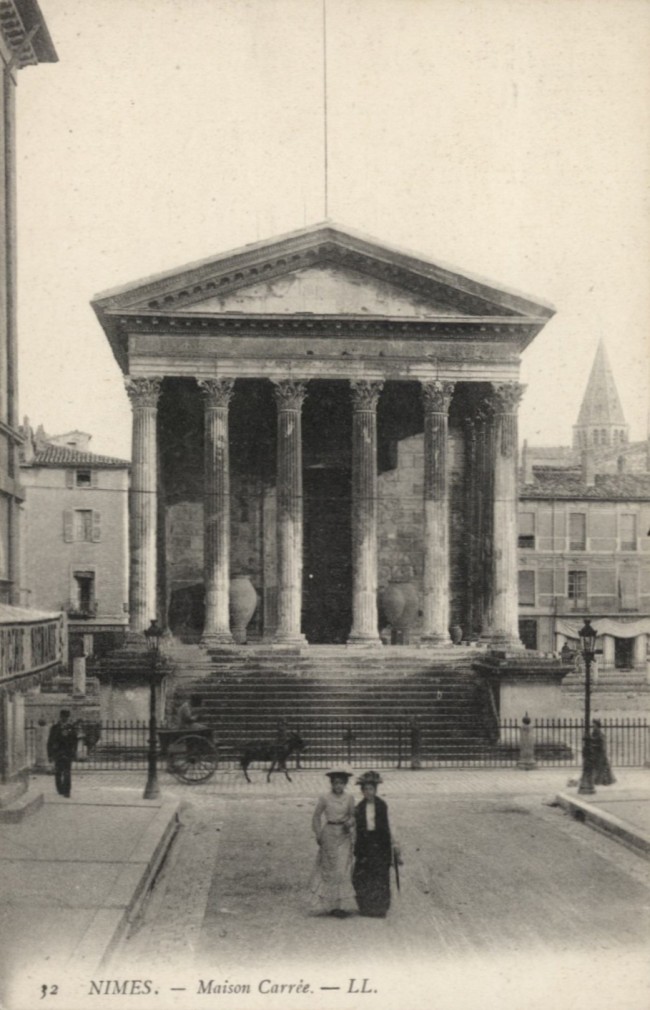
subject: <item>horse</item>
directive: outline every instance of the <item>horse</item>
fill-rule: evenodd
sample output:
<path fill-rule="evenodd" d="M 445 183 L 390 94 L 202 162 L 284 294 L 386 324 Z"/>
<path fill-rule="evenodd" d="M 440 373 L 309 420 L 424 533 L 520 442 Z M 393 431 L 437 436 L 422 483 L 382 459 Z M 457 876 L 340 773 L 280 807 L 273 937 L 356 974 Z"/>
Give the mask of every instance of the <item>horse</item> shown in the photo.
<path fill-rule="evenodd" d="M 257 740 L 247 742 L 244 746 L 240 760 L 240 764 L 249 783 L 253 781 L 248 776 L 248 767 L 252 761 L 271 761 L 267 774 L 267 782 L 270 782 L 271 773 L 276 769 L 284 771 L 287 780 L 292 782 L 286 767 L 286 761 L 293 754 L 299 755 L 307 746 L 297 732 L 288 732 L 285 739 L 281 741 Z"/>

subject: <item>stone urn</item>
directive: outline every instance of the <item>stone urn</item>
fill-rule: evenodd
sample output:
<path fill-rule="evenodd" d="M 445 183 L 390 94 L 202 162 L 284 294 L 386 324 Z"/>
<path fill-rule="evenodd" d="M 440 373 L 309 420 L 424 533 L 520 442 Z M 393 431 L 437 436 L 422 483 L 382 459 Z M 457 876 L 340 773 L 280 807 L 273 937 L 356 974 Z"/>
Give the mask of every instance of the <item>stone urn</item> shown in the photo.
<path fill-rule="evenodd" d="M 395 632 L 405 644 L 408 640 L 408 634 L 415 623 L 419 612 L 419 602 L 417 588 L 411 580 L 392 580 L 383 591 L 380 600 L 382 610 L 393 630 L 393 641 L 395 645 Z"/>
<path fill-rule="evenodd" d="M 462 641 L 463 631 L 460 625 L 455 624 L 451 626 L 450 630 L 450 634 L 451 640 L 454 645 L 460 645 Z"/>
<path fill-rule="evenodd" d="M 257 593 L 248 576 L 244 574 L 232 575 L 230 582 L 229 605 L 231 628 L 234 641 L 238 644 L 245 644 L 247 640 L 246 630 L 256 610 L 258 602 Z"/>

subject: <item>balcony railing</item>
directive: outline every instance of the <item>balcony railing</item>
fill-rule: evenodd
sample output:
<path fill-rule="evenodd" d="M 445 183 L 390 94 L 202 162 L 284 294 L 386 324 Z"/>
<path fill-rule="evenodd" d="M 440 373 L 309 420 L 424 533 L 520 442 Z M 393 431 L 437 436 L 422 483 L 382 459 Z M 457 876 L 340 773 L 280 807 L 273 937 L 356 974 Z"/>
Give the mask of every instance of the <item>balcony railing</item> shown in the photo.
<path fill-rule="evenodd" d="M 85 620 L 95 618 L 98 612 L 98 601 L 95 600 L 84 603 L 70 601 L 63 605 L 62 609 L 66 612 L 70 620 Z"/>

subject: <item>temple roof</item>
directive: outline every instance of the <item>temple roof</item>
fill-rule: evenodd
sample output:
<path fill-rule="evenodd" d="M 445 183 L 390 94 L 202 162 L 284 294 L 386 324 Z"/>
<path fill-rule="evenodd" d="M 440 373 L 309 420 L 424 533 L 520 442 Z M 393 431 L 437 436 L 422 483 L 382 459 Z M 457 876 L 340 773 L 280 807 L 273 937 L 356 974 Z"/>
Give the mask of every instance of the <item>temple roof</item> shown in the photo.
<path fill-rule="evenodd" d="M 128 370 L 127 332 L 139 326 L 157 327 L 159 332 L 171 326 L 201 328 L 219 324 L 234 328 L 247 320 L 272 332 L 275 326 L 290 326 L 288 317 L 311 321 L 315 327 L 336 319 L 348 325 L 393 324 L 403 333 L 429 334 L 431 327 L 469 327 L 478 340 L 511 340 L 521 351 L 554 314 L 553 307 L 510 289 L 393 247 L 328 221 L 214 256 L 98 294 L 91 302 L 122 369 Z"/>

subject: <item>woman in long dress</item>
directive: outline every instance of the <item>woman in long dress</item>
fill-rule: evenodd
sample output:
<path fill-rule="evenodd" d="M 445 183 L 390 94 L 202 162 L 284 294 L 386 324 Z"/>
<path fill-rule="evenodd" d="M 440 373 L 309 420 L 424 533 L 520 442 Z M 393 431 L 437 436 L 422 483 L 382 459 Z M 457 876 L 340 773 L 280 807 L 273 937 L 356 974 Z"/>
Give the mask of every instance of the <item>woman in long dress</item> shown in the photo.
<path fill-rule="evenodd" d="M 345 792 L 346 785 L 353 772 L 346 766 L 338 766 L 325 773 L 330 778 L 330 791 L 319 797 L 312 819 L 312 826 L 319 848 L 310 884 L 313 906 L 323 912 L 342 918 L 355 909 L 355 897 L 352 882 L 352 872 L 355 818 L 353 797 Z"/>
<path fill-rule="evenodd" d="M 376 771 L 367 771 L 356 781 L 361 787 L 364 799 L 356 806 L 355 817 L 356 821 L 355 862 L 353 874 L 353 881 L 359 913 L 364 916 L 384 918 L 390 905 L 390 870 L 394 857 L 398 864 L 402 863 L 400 852 L 391 835 L 388 817 L 388 807 L 384 800 L 377 796 L 377 786 L 383 781 Z"/>

